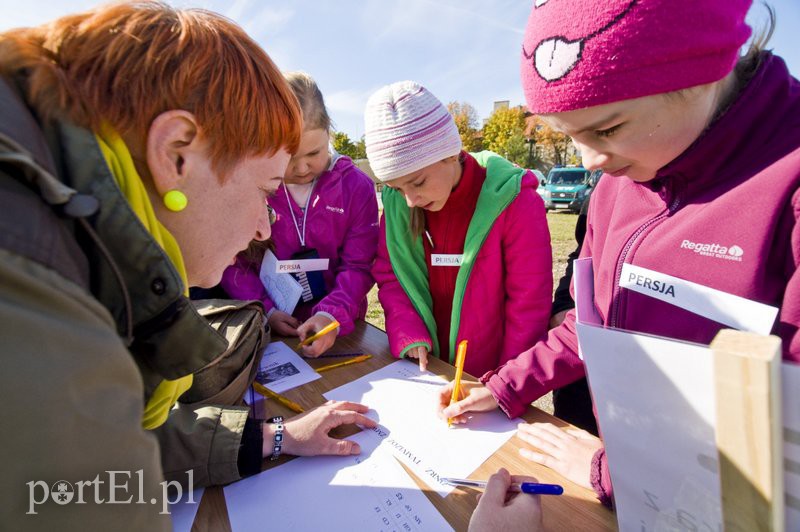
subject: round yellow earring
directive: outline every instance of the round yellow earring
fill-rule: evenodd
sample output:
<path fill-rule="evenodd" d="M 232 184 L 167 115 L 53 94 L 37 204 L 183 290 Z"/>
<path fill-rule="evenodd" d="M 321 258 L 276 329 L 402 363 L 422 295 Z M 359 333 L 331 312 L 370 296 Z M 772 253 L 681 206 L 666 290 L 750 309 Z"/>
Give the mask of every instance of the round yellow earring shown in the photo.
<path fill-rule="evenodd" d="M 163 203 L 170 211 L 179 212 L 185 209 L 188 203 L 188 200 L 185 194 L 178 190 L 169 190 L 163 197 Z"/>

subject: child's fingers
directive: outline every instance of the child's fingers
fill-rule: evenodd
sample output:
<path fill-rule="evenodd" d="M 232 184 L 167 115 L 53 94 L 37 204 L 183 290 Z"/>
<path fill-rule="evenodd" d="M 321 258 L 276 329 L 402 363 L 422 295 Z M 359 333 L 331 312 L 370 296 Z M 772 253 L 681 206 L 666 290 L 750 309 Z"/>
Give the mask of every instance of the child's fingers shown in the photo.
<path fill-rule="evenodd" d="M 419 366 L 421 371 L 425 371 L 427 369 L 428 359 L 428 354 L 426 349 L 422 348 L 417 348 L 420 350 L 419 353 Z"/>

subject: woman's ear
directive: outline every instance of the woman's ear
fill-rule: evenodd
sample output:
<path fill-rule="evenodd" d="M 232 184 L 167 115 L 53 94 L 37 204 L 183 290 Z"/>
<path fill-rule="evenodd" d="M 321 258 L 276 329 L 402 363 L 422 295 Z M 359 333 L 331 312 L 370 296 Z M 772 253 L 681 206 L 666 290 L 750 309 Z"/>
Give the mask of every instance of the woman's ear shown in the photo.
<path fill-rule="evenodd" d="M 199 128 L 195 117 L 192 113 L 181 110 L 171 110 L 160 114 L 154 119 L 149 128 L 146 143 L 146 159 L 156 192 L 162 196 L 171 190 L 180 189 L 187 176 L 187 161 L 192 159 L 198 153 L 202 152 L 199 139 Z"/>

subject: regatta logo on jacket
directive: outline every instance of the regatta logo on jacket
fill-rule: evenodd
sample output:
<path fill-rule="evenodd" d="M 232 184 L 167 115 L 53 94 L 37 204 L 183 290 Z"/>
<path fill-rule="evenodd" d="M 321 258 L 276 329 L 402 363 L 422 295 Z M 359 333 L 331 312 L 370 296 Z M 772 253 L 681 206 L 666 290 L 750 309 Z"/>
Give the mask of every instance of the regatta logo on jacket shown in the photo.
<path fill-rule="evenodd" d="M 675 297 L 675 289 L 674 285 L 663 281 L 664 280 L 652 279 L 644 275 L 639 274 L 633 271 L 631 271 L 628 276 L 628 280 L 629 284 L 634 284 L 655 292 L 673 297 Z"/>
<path fill-rule="evenodd" d="M 729 247 L 723 246 L 716 243 L 698 243 L 687 240 L 683 240 L 680 246 L 681 249 L 689 249 L 701 255 L 711 257 L 741 262 L 744 250 L 736 244 Z"/>
<path fill-rule="evenodd" d="M 334 212 L 340 214 L 344 214 L 344 209 L 339 207 L 335 207 L 328 205 L 326 205 L 326 209 L 332 212 Z"/>

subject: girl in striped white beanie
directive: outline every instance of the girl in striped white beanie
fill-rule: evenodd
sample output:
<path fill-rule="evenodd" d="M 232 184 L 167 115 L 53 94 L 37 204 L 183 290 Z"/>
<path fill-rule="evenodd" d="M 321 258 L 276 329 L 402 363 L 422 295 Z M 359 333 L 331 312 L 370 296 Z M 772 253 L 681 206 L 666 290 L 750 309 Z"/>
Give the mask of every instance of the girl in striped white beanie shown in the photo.
<path fill-rule="evenodd" d="M 443 104 L 423 86 L 406 80 L 381 88 L 367 101 L 365 137 L 367 155 L 375 176 L 386 185 L 383 192 L 384 213 L 381 223 L 381 238 L 373 273 L 379 286 L 379 297 L 386 313 L 386 326 L 393 355 L 419 359 L 421 369 L 426 369 L 429 352 L 452 364 L 456 345 L 462 340 L 470 341 L 464 369 L 474 375 L 482 375 L 527 349 L 545 333 L 548 323 L 552 289 L 551 249 L 544 204 L 535 190 L 538 182 L 531 173 L 490 152 L 470 154 L 462 150 L 461 139 L 452 118 Z"/>

